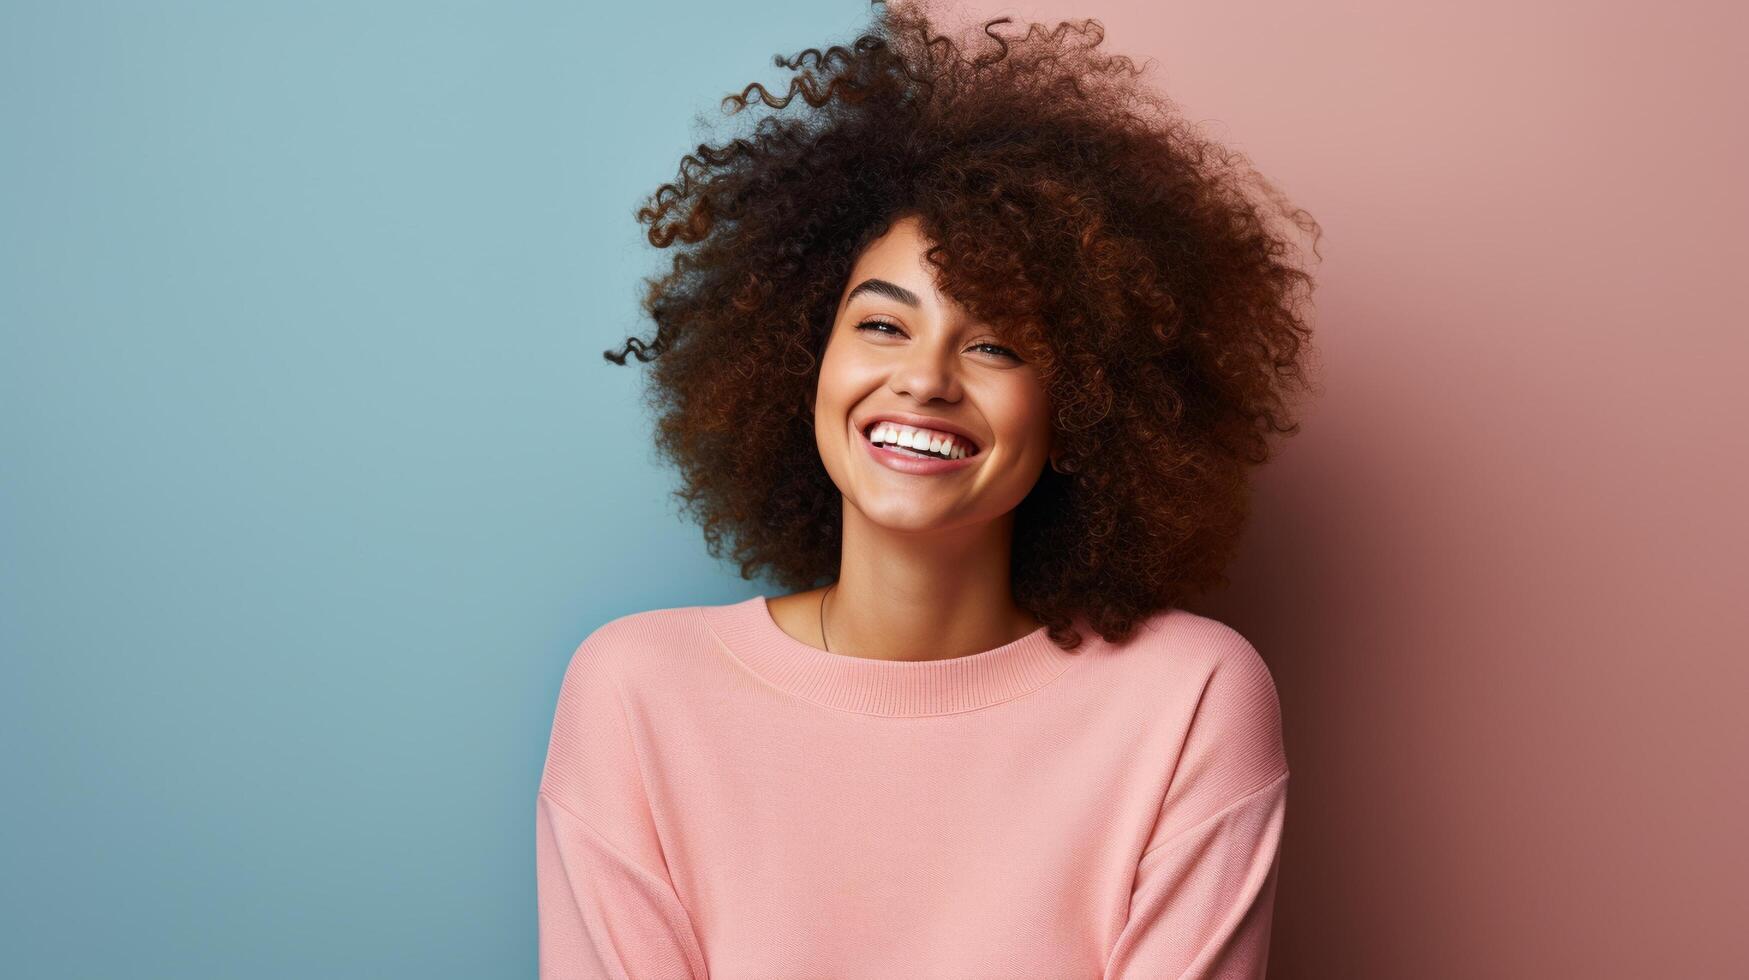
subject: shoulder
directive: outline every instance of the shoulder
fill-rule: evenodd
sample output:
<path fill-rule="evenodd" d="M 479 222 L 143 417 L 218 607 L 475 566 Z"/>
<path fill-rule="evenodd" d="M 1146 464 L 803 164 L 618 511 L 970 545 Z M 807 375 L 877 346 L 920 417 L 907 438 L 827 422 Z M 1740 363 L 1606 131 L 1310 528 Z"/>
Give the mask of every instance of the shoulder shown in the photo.
<path fill-rule="evenodd" d="M 1184 613 L 1195 621 L 1194 626 L 1202 640 L 1202 651 L 1208 675 L 1204 699 L 1228 702 L 1235 711 L 1247 716 L 1274 716 L 1279 724 L 1279 697 L 1273 674 L 1261 653 L 1249 639 L 1233 627 L 1208 617 Z"/>
<path fill-rule="evenodd" d="M 1274 675 L 1258 648 L 1238 630 L 1215 619 L 1177 608 L 1151 617 L 1139 642 L 1156 647 L 1148 659 L 1178 688 L 1179 703 L 1191 705 L 1185 728 L 1186 753 L 1205 756 L 1207 762 L 1232 772 L 1236 778 L 1263 778 L 1286 768 L 1281 703 Z"/>
<path fill-rule="evenodd" d="M 1170 717 L 1179 743 L 1168 773 L 1166 794 L 1156 840 L 1163 840 L 1263 788 L 1285 780 L 1288 770 L 1280 701 L 1273 675 L 1256 646 L 1237 630 L 1214 619 L 1178 609 L 1156 617 L 1150 639 L 1169 650 L 1167 671 L 1180 677 Z"/>
<path fill-rule="evenodd" d="M 686 645 L 688 638 L 695 635 L 700 625 L 699 606 L 678 606 L 628 613 L 608 620 L 590 631 L 573 651 L 566 669 L 564 689 L 592 690 L 617 688 L 629 674 Z"/>
<path fill-rule="evenodd" d="M 1146 649 L 1145 656 L 1135 658 L 1143 668 L 1171 679 L 1176 684 L 1195 688 L 1201 700 L 1236 700 L 1240 702 L 1278 702 L 1274 676 L 1258 648 L 1242 632 L 1216 619 L 1176 608 L 1157 612 L 1144 621 L 1126 646 Z"/>
<path fill-rule="evenodd" d="M 618 616 L 590 630 L 570 655 L 557 696 L 540 792 L 609 838 L 621 841 L 637 839 L 644 819 L 633 812 L 646 808 L 637 744 L 642 735 L 634 725 L 638 684 L 627 668 L 648 652 L 660 648 L 668 635 L 689 616 L 687 609 L 658 609 Z"/>
<path fill-rule="evenodd" d="M 612 618 L 590 631 L 569 656 L 557 694 L 550 751 L 565 759 L 589 751 L 585 747 L 623 744 L 628 735 L 625 718 L 628 703 L 635 703 L 642 692 L 652 688 L 649 665 L 671 663 L 676 658 L 660 654 L 677 649 L 674 637 L 683 635 L 688 624 L 694 620 L 696 607 L 678 607 L 631 613 Z"/>
<path fill-rule="evenodd" d="M 608 620 L 589 632 L 579 644 L 578 652 L 608 658 L 664 646 L 676 638 L 697 629 L 699 606 L 678 606 L 627 613 Z"/>

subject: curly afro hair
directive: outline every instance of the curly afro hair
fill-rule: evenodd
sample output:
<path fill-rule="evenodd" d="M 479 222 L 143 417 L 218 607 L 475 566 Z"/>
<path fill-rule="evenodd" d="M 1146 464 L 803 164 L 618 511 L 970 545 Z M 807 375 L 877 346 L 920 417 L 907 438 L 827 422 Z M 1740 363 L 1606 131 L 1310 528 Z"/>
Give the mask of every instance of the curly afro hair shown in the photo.
<path fill-rule="evenodd" d="M 1091 19 L 1004 37 L 1007 16 L 986 22 L 975 46 L 936 32 L 922 7 L 882 7 L 854 42 L 774 58 L 791 76 L 782 96 L 755 82 L 723 100 L 731 116 L 757 101 L 770 108 L 747 133 L 684 156 L 675 182 L 662 184 L 636 213 L 654 247 L 676 249 L 666 274 L 646 279 L 642 307 L 657 327 L 649 342 L 632 337 L 607 360 L 652 362 L 646 396 L 656 416 L 655 451 L 678 468 L 684 485 L 674 493 L 702 526 L 710 555 L 799 591 L 831 582 L 840 567 L 842 496 L 818 457 L 809 400 L 839 300 L 858 252 L 904 214 L 920 218 L 939 287 L 1036 365 L 1049 399 L 1064 473 L 1048 468 L 1015 512 L 1012 593 L 1062 647 L 1078 646 L 1077 616 L 1110 642 L 1123 642 L 1148 615 L 1222 584 L 1248 514 L 1249 468 L 1270 458 L 1270 434 L 1298 432 L 1289 394 L 1314 388 L 1304 370 L 1312 333 L 1300 313 L 1313 281 L 1291 261 L 1293 234 L 1268 220 L 1283 215 L 1316 244 L 1320 229 L 1235 152 L 1199 136 L 1168 100 L 1143 88 L 1134 61 L 1099 52 L 1104 27 Z"/>

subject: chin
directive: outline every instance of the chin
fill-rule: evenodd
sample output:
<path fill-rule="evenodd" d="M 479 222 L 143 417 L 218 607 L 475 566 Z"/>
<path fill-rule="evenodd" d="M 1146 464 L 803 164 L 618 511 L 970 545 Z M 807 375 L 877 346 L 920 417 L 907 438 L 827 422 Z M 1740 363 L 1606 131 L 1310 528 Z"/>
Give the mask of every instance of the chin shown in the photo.
<path fill-rule="evenodd" d="M 853 504 L 868 522 L 888 530 L 911 533 L 945 529 L 953 523 L 953 515 L 937 509 L 918 507 L 915 501 L 876 499 Z"/>

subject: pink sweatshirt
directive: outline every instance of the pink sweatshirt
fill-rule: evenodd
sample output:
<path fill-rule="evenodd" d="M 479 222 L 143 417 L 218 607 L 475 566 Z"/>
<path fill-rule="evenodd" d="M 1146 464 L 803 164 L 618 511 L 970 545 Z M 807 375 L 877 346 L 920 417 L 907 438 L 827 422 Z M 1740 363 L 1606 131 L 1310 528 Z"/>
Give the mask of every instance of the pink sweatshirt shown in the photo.
<path fill-rule="evenodd" d="M 779 980 L 783 978 L 998 980 L 1264 977 L 1288 775 L 1276 687 L 1262 658 L 1236 630 L 1182 609 L 1155 614 L 1127 644 L 1109 645 L 1082 623 L 1083 646 L 1064 652 L 1040 631 L 977 655 L 930 661 L 882 661 L 825 652 L 783 633 L 761 595 L 735 604 L 663 609 L 620 617 L 593 631 L 573 655 L 562 685 L 536 805 L 540 975 L 545 980 Z"/>

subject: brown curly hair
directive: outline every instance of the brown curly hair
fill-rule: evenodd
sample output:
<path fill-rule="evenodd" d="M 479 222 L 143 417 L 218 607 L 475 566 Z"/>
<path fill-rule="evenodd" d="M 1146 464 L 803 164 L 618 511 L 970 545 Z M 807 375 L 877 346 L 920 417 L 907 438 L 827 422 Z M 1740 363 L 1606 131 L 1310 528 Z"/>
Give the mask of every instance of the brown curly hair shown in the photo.
<path fill-rule="evenodd" d="M 819 459 L 809 403 L 841 293 L 858 252 L 904 214 L 921 219 L 940 287 L 1036 366 L 1050 402 L 1063 474 L 1048 468 L 1015 512 L 1012 593 L 1062 647 L 1078 646 L 1077 615 L 1110 642 L 1123 642 L 1149 614 L 1222 584 L 1249 510 L 1249 468 L 1270 458 L 1269 435 L 1299 431 L 1289 414 L 1289 388 L 1313 390 L 1304 369 L 1311 333 L 1299 310 L 1313 280 L 1289 261 L 1292 236 L 1268 223 L 1278 213 L 1317 240 L 1320 226 L 1257 174 L 1245 157 L 1198 135 L 1168 100 L 1141 87 L 1135 62 L 1099 52 L 1104 27 L 1091 19 L 1005 38 L 991 19 L 976 50 L 936 32 L 924 7 L 882 8 L 854 42 L 774 58 L 793 74 L 780 97 L 756 81 L 723 101 L 730 115 L 757 101 L 776 110 L 721 146 L 700 145 L 636 213 L 654 247 L 679 247 L 666 274 L 646 279 L 642 307 L 657 327 L 650 342 L 631 337 L 608 361 L 654 360 L 645 397 L 656 414 L 656 451 L 680 470 L 679 498 L 703 528 L 710 555 L 736 561 L 745 580 L 763 569 L 787 589 L 815 588 L 839 572 L 842 496 Z M 799 95 L 807 109 L 783 113 Z"/>

